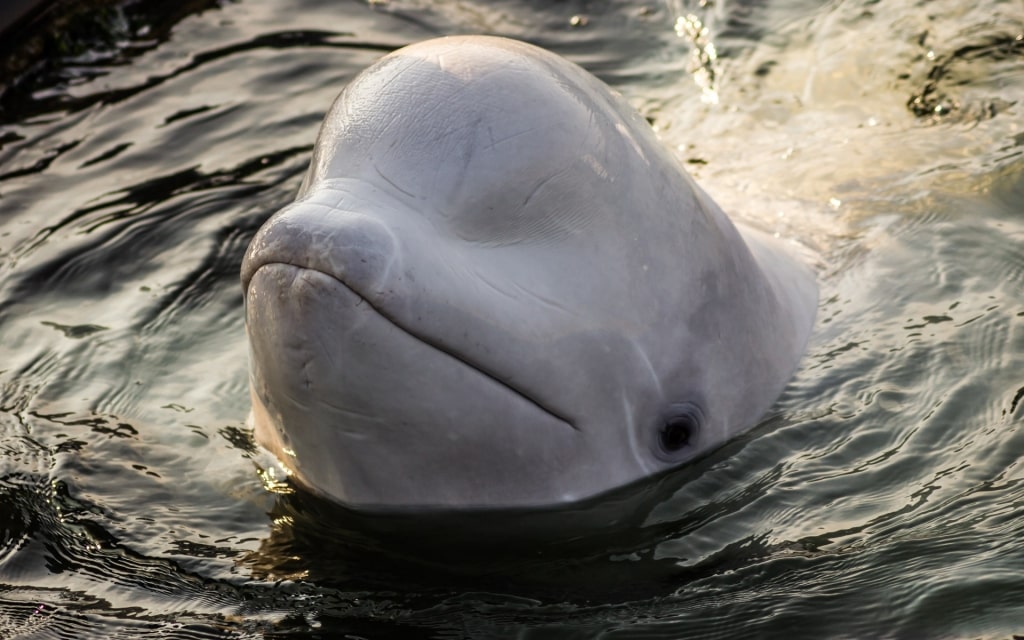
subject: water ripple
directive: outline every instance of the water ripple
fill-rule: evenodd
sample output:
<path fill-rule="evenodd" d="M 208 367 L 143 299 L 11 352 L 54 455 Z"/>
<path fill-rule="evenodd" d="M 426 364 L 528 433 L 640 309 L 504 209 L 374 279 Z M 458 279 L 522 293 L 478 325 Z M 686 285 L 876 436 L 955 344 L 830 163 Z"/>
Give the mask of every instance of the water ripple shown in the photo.
<path fill-rule="evenodd" d="M 739 637 L 997 637 L 1020 631 L 1024 483 L 1018 454 L 1024 447 L 1024 254 L 1022 141 L 1014 117 L 1022 86 L 1016 17 L 1006 3 L 934 1 L 925 12 L 907 2 L 681 3 L 612 1 L 600 10 L 577 3 L 469 2 L 277 3 L 249 0 L 243 3 L 131 4 L 108 27 L 110 42 L 71 34 L 80 47 L 27 71 L 0 96 L 0 549 L 0 636 L 27 637 Z M 625 514 L 598 509 L 570 514 L 592 532 L 520 554 L 514 544 L 481 535 L 447 555 L 421 552 L 461 530 L 424 520 L 400 526 L 404 542 L 374 538 L 353 514 L 329 517 L 309 506 L 315 501 L 270 472 L 246 425 L 248 383 L 238 266 L 249 239 L 263 221 L 295 196 L 322 113 L 347 80 L 386 50 L 425 36 L 459 31 L 521 35 L 590 67 L 637 104 L 728 211 L 818 248 L 822 256 L 820 315 L 804 366 L 764 423 L 703 460 L 644 488 L 642 506 Z M 687 46 L 672 27 L 684 13 L 708 30 L 689 36 L 706 55 L 713 50 L 717 105 L 700 101 Z M 490 523 L 511 532 L 527 522 Z"/>

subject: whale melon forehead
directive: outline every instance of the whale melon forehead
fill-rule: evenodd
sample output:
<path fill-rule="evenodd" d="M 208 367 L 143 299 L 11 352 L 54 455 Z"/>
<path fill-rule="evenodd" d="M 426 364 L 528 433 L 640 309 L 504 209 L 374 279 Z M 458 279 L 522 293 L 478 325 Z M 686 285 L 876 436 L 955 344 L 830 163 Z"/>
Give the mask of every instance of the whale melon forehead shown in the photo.
<path fill-rule="evenodd" d="M 577 229 L 600 212 L 581 205 L 580 193 L 609 188 L 616 154 L 636 155 L 639 151 L 621 118 L 608 104 L 610 94 L 573 65 L 547 54 L 509 55 L 522 44 L 491 38 L 452 38 L 428 47 L 412 46 L 386 57 L 349 84 L 326 117 L 306 187 L 334 177 L 361 178 L 405 197 L 418 211 L 446 225 L 463 239 L 500 244 L 553 237 Z"/>

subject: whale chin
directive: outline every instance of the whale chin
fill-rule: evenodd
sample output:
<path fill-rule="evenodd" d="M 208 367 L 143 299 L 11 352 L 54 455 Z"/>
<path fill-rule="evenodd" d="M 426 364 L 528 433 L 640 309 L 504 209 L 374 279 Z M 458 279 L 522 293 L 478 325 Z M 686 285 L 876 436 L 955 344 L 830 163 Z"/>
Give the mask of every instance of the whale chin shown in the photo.
<path fill-rule="evenodd" d="M 272 452 L 305 488 L 363 510 L 453 508 L 519 508 L 549 505 L 558 480 L 557 468 L 569 479 L 587 445 L 576 428 L 499 379 L 400 328 L 337 278 L 317 270 L 272 262 L 254 270 L 246 296 L 247 325 L 250 331 L 252 412 L 250 418 L 257 442 Z M 567 485 L 554 502 L 569 503 L 588 497 Z M 522 468 L 544 469 L 534 482 L 522 477 Z M 466 485 L 481 487 L 466 503 Z M 447 429 L 450 436 L 437 441 L 438 430 Z M 477 429 L 451 429 L 455 425 L 478 425 Z M 457 402 L 442 402 L 440 398 L 458 398 Z"/>

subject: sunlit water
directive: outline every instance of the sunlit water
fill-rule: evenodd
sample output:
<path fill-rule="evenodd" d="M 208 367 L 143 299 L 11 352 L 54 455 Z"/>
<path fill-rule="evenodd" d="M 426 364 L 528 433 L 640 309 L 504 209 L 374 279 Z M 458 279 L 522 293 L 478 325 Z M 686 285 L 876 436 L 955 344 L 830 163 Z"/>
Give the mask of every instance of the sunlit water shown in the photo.
<path fill-rule="evenodd" d="M 1024 630 L 1024 334 L 1024 9 L 1018 1 L 852 2 L 594 2 L 240 2 L 192 2 L 170 13 L 136 7 L 78 17 L 65 58 L 53 56 L 27 70 L 0 100 L 0 638 L 404 637 L 649 638 L 720 637 L 894 638 L 1007 637 Z M 249 238 L 298 188 L 320 119 L 336 94 L 354 74 L 393 47 L 447 33 L 491 33 L 528 39 L 579 62 L 618 89 L 647 116 L 691 172 L 736 217 L 804 244 L 819 267 L 822 293 L 817 327 L 799 375 L 761 426 L 675 477 L 638 514 L 633 530 L 540 548 L 516 562 L 498 562 L 504 547 L 469 562 L 371 542 L 338 522 L 327 523 L 257 469 L 262 462 L 243 423 L 248 409 L 239 265 Z M 430 539 L 431 522 L 407 524 L 413 538 Z"/>

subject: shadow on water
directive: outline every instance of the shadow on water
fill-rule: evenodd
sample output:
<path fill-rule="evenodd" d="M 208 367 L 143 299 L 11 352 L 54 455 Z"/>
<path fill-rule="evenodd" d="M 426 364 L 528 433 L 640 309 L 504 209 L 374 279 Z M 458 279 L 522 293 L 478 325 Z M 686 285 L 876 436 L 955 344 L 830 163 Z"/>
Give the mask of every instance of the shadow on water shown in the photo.
<path fill-rule="evenodd" d="M 261 579 L 300 579 L 324 586 L 349 590 L 377 590 L 427 594 L 465 590 L 503 593 L 556 602 L 618 602 L 646 599 L 666 594 L 693 575 L 717 571 L 720 567 L 681 568 L 673 557 L 656 558 L 657 545 L 665 539 L 684 535 L 718 512 L 731 508 L 708 496 L 689 512 L 667 519 L 652 517 L 657 509 L 683 485 L 706 470 L 711 460 L 693 465 L 684 471 L 627 487 L 566 508 L 543 510 L 508 510 L 461 512 L 395 512 L 371 514 L 351 511 L 300 489 L 289 489 L 279 497 L 270 513 L 274 526 L 258 550 L 240 561 Z"/>

